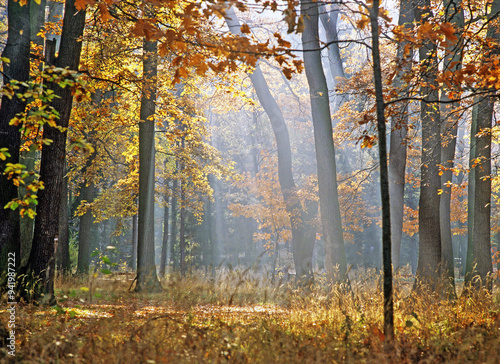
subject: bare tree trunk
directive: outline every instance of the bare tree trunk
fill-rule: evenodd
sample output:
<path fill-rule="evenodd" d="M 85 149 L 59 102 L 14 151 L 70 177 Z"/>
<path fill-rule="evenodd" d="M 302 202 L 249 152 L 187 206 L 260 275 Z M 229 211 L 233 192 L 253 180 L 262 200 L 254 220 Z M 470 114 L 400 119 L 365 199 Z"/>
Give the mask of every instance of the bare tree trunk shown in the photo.
<path fill-rule="evenodd" d="M 453 109 L 459 106 L 459 102 L 452 102 L 448 95 L 449 89 L 444 86 L 441 92 L 441 115 L 442 119 L 441 126 L 442 145 L 441 154 L 441 165 L 445 168 L 442 172 L 441 181 L 443 193 L 440 198 L 441 249 L 442 261 L 443 275 L 448 282 L 448 296 L 452 298 L 456 297 L 455 287 L 454 266 L 454 260 L 451 227 L 451 184 L 453 176 L 452 169 L 454 164 L 456 143 L 458 128 L 458 122 Z M 464 15 L 461 0 L 444 0 L 445 16 L 445 20 L 452 23 L 459 32 L 463 29 L 464 23 Z M 459 44 L 451 43 L 447 46 L 445 59 L 444 63 L 445 71 L 455 72 L 461 68 L 462 58 L 463 41 L 459 39 Z"/>
<path fill-rule="evenodd" d="M 92 212 L 89 208 L 80 218 L 79 235 L 78 255 L 77 272 L 79 274 L 88 274 L 90 263 L 92 244 L 93 241 L 91 232 L 93 223 L 93 217 Z M 95 187 L 93 183 L 85 181 L 81 187 L 81 200 L 90 203 L 93 201 L 95 193 Z"/>
<path fill-rule="evenodd" d="M 168 241 L 169 233 L 168 234 L 169 228 L 169 209 L 170 211 L 169 200 L 170 200 L 169 196 L 166 196 L 164 211 L 163 228 L 163 233 L 162 246 L 160 264 L 160 277 L 164 277 L 167 258 Z"/>
<path fill-rule="evenodd" d="M 292 230 L 292 240 L 293 256 L 296 273 L 297 278 L 303 278 L 307 281 L 313 278 L 312 267 L 312 256 L 315 239 L 315 231 L 312 227 L 311 216 L 303 208 L 298 195 L 292 169 L 292 157 L 288 129 L 282 113 L 272 94 L 259 66 L 260 65 L 256 65 L 254 72 L 247 75 L 251 80 L 260 103 L 266 112 L 270 120 L 275 137 L 278 154 L 278 176 L 281 190 L 289 217 Z M 239 21 L 233 8 L 226 9 L 226 22 L 231 31 L 236 34 L 241 34 Z"/>
<path fill-rule="evenodd" d="M 483 286 L 492 291 L 492 281 L 489 276 L 493 270 L 491 254 L 491 128 L 495 102 L 492 96 L 496 94 L 496 89 L 491 93 L 478 100 L 477 110 L 473 114 L 471 129 L 471 162 L 479 161 L 474 168 L 470 165 L 471 171 L 469 178 L 469 199 L 473 197 L 473 201 L 469 201 L 469 210 L 472 206 L 472 216 L 469 215 L 469 240 L 467 258 L 466 283 L 473 282 L 475 287 Z M 489 46 L 486 57 L 500 54 L 498 46 L 500 39 L 500 28 L 498 24 L 492 21 L 500 12 L 500 0 L 493 0 L 488 18 L 488 28 L 486 36 L 490 41 L 494 41 L 496 46 Z M 473 277 L 476 273 L 481 280 L 473 281 Z"/>
<path fill-rule="evenodd" d="M 426 40 L 420 47 L 419 54 L 423 72 L 422 76 L 423 84 L 420 88 L 420 94 L 424 101 L 421 104 L 422 145 L 421 178 L 419 206 L 419 260 L 417 270 L 418 281 L 428 283 L 434 288 L 440 275 L 439 269 L 441 262 L 441 243 L 439 209 L 440 201 L 438 191 L 441 187 L 441 183 L 438 166 L 441 161 L 440 114 L 438 105 L 439 99 L 439 86 L 436 79 L 438 69 L 436 44 L 430 40 Z M 423 24 L 427 22 L 431 15 L 430 0 L 418 0 L 413 2 L 415 17 L 416 21 Z"/>
<path fill-rule="evenodd" d="M 138 236 L 138 215 L 134 214 L 132 218 L 132 252 L 131 256 L 132 264 L 132 269 L 136 270 L 137 268 L 137 256 Z"/>
<path fill-rule="evenodd" d="M 322 66 L 318 32 L 318 3 L 310 0 L 301 0 L 301 14 L 304 20 L 304 30 L 302 34 L 302 41 L 304 52 L 304 65 L 309 86 L 314 132 L 318 173 L 318 181 L 321 219 L 323 228 L 323 236 L 325 243 L 325 265 L 330 278 L 338 282 L 347 281 L 347 267 L 338 195 L 335 156 L 327 85 Z M 334 269 L 338 269 L 337 274 Z"/>
<path fill-rule="evenodd" d="M 63 179 L 62 198 L 60 208 L 59 230 L 58 241 L 57 267 L 59 271 L 63 274 L 71 274 L 71 265 L 69 251 L 69 233 L 70 235 L 69 226 L 69 222 L 68 193 L 69 193 L 68 189 L 67 176 Z"/>
<path fill-rule="evenodd" d="M 4 85 L 13 80 L 24 82 L 29 81 L 30 61 L 30 15 L 29 6 L 21 6 L 19 1 L 8 0 L 8 34 L 7 43 L 1 56 L 9 59 L 10 63 L 3 62 Z M 18 211 L 4 208 L 7 203 L 18 197 L 18 190 L 12 181 L 2 176 L 0 180 L 0 267 L 6 271 L 9 253 L 15 254 L 16 270 L 21 263 L 20 234 L 20 219 Z M 0 171 L 4 170 L 7 163 L 19 164 L 19 152 L 21 140 L 18 126 L 9 125 L 10 121 L 16 114 L 25 110 L 25 105 L 19 98 L 3 96 L 0 109 L 0 148 L 8 148 L 9 157 L 4 160 L 0 160 Z M 16 92 L 23 92 L 22 88 Z"/>
<path fill-rule="evenodd" d="M 409 101 L 401 101 L 397 108 L 397 113 L 391 119 L 390 149 L 389 156 L 389 187 L 390 197 L 392 257 L 392 262 L 394 269 L 398 269 L 400 265 L 400 257 L 404 210 L 404 199 L 405 177 L 407 151 L 406 146 L 406 141 L 409 115 L 408 113 Z M 408 96 L 408 89 L 404 85 L 404 75 L 411 71 L 411 63 L 413 56 L 413 48 L 410 48 L 410 52 L 405 55 L 405 48 L 409 42 L 402 42 L 398 44 L 397 55 L 397 63 L 401 68 L 394 81 L 394 86 L 399 92 L 399 97 L 403 98 Z M 398 25 L 408 29 L 412 28 L 413 15 L 413 11 L 408 0 L 401 0 Z"/>
<path fill-rule="evenodd" d="M 47 125 L 44 129 L 44 137 L 53 141 L 51 145 L 45 145 L 42 151 L 40 170 L 40 178 L 45 184 L 45 189 L 40 191 L 31 252 L 28 262 L 28 270 L 32 270 L 35 276 L 42 279 L 43 291 L 45 295 L 44 302 L 54 302 L 53 291 L 55 261 L 54 252 L 54 240 L 57 234 L 59 222 L 59 213 L 66 155 L 66 131 L 62 132 L 58 129 Z M 63 68 L 67 67 L 72 70 L 78 70 L 82 45 L 80 39 L 82 37 L 85 24 L 85 10 L 77 11 L 73 0 L 66 0 L 59 54 L 55 60 L 55 66 Z M 73 101 L 72 91 L 67 87 L 62 89 L 57 85 L 53 85 L 55 94 L 59 96 L 53 100 L 52 105 L 59 113 L 58 127 L 68 128 Z M 41 297 L 33 297 L 37 299 Z"/>
<path fill-rule="evenodd" d="M 155 113 L 157 66 L 157 41 L 150 41 L 143 39 L 143 87 L 141 101 L 139 132 L 139 197 L 138 220 L 137 280 L 136 291 L 143 291 L 150 292 L 160 290 L 161 286 L 156 272 L 154 238 L 154 202 L 155 180 L 155 151 L 154 140 L 155 122 L 152 117 Z"/>
<path fill-rule="evenodd" d="M 377 125 L 379 145 L 380 181 L 382 208 L 382 241 L 383 255 L 384 299 L 384 334 L 387 342 L 392 342 L 394 338 L 393 289 L 391 255 L 391 227 L 389 185 L 389 176 L 387 162 L 386 129 L 385 116 L 385 107 L 383 95 L 383 85 L 380 56 L 379 43 L 379 29 L 378 24 L 379 0 L 373 0 L 370 16 L 372 40 L 373 73 L 374 77 L 377 115 Z"/>

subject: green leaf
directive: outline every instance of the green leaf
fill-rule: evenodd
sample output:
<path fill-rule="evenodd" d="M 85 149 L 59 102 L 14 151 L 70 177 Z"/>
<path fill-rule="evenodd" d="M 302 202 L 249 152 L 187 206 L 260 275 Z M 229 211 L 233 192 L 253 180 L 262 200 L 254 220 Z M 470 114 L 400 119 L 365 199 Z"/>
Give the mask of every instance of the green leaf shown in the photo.
<path fill-rule="evenodd" d="M 108 269 L 101 269 L 101 271 L 100 269 L 101 273 L 108 275 L 113 273 Z"/>
<path fill-rule="evenodd" d="M 101 260 L 103 263 L 110 264 L 111 264 L 111 262 L 107 256 L 103 256 L 102 258 L 101 256 Z"/>
<path fill-rule="evenodd" d="M 73 318 L 77 316 L 79 314 L 76 312 L 77 311 L 71 310 L 68 312 L 70 317 Z"/>
<path fill-rule="evenodd" d="M 80 287 L 80 290 L 83 292 L 88 292 L 89 290 L 89 288 L 87 287 Z"/>

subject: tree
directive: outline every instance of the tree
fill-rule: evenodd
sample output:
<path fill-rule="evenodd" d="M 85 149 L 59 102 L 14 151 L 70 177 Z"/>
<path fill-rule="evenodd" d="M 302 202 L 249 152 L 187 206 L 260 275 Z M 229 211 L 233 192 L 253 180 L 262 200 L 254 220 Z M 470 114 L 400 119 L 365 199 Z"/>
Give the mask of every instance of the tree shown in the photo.
<path fill-rule="evenodd" d="M 2 54 L 4 84 L 29 81 L 30 61 L 30 14 L 28 5 L 22 6 L 20 1 L 8 0 L 8 34 L 7 43 Z M 16 258 L 16 268 L 21 264 L 20 235 L 20 220 L 19 213 L 15 210 L 3 208 L 8 203 L 18 197 L 17 188 L 12 181 L 2 176 L 0 180 L 0 267 L 7 267 L 8 253 L 14 253 Z M 21 99 L 11 94 L 9 95 L 2 93 L 2 101 L 0 109 L 0 148 L 8 148 L 0 150 L 0 174 L 4 172 L 8 163 L 19 164 L 19 150 L 21 142 L 21 137 L 18 125 L 9 125 L 15 115 L 24 111 L 26 106 Z M 24 88 L 20 84 L 20 89 L 14 92 L 22 94 Z"/>
<path fill-rule="evenodd" d="M 157 276 L 154 254 L 154 202 L 155 180 L 155 151 L 154 140 L 155 124 L 154 120 L 155 110 L 157 69 L 157 62 L 158 53 L 156 41 L 144 39 L 143 48 L 143 84 L 140 113 L 139 136 L 139 191 L 137 265 L 137 280 L 136 291 L 156 291 L 162 288 Z"/>
<path fill-rule="evenodd" d="M 68 125 L 73 103 L 73 96 L 71 88 L 67 87 L 63 88 L 58 85 L 53 85 L 54 93 L 59 96 L 53 100 L 52 105 L 59 114 L 59 119 L 56 127 L 47 126 L 44 130 L 44 138 L 52 140 L 51 145 L 45 145 L 42 151 L 40 170 L 41 179 L 45 182 L 45 189 L 40 192 L 32 246 L 30 255 L 27 265 L 27 271 L 32 272 L 35 277 L 41 279 L 43 298 L 44 302 L 53 303 L 55 299 L 53 295 L 55 262 L 54 251 L 54 241 L 56 237 L 59 223 L 59 212 L 62 194 L 63 176 L 66 153 L 66 129 Z M 61 68 L 67 67 L 71 70 L 78 70 L 82 45 L 80 39 L 83 34 L 86 10 L 82 9 L 78 10 L 73 0 L 66 0 L 65 5 L 65 11 L 59 53 L 53 64 Z M 35 295 L 34 300 L 42 298 Z"/>
<path fill-rule="evenodd" d="M 392 263 L 395 270 L 400 267 L 401 243 L 403 228 L 404 206 L 404 197 L 406 162 L 407 152 L 407 133 L 409 113 L 409 102 L 403 100 L 397 106 L 394 114 L 391 119 L 391 126 L 389 160 L 389 186 L 390 198 L 392 257 Z M 396 67 L 399 67 L 398 73 L 393 83 L 393 87 L 398 91 L 398 97 L 403 99 L 409 97 L 409 90 L 405 79 L 411 71 L 411 61 L 413 57 L 413 48 L 410 42 L 404 39 L 397 44 Z M 398 24 L 399 31 L 406 32 L 411 29 L 413 18 L 413 11 L 408 0 L 401 0 Z"/>
<path fill-rule="evenodd" d="M 473 283 L 477 287 L 483 286 L 492 291 L 492 284 L 490 275 L 493 271 L 491 252 L 491 135 L 491 126 L 494 109 L 494 98 L 497 87 L 482 87 L 484 95 L 478 96 L 472 115 L 471 136 L 471 172 L 469 178 L 469 195 L 472 200 L 469 204 L 469 208 L 473 210 L 472 216 L 469 215 L 469 222 L 472 226 L 469 230 L 469 240 L 467 258 L 466 283 L 470 284 L 473 280 L 473 276 L 476 272 L 479 278 Z M 494 0 L 487 16 L 487 26 L 486 43 L 488 47 L 483 53 L 482 61 L 485 63 L 493 61 L 499 57 L 498 44 L 500 37 L 500 27 L 498 21 L 498 14 L 500 14 L 500 1 Z M 486 68 L 490 69 L 491 65 Z"/>
<path fill-rule="evenodd" d="M 303 20 L 304 28 L 302 34 L 302 40 L 304 55 L 304 63 L 307 80 L 309 85 L 317 163 L 320 211 L 325 245 L 326 265 L 329 276 L 337 282 L 347 281 L 347 267 L 337 187 L 337 180 L 335 156 L 335 150 L 333 140 L 328 91 L 325 77 L 322 66 L 318 32 L 318 23 L 319 15 L 317 2 L 306 0 L 301 0 L 301 16 Z M 338 268 L 338 273 L 334 274 L 334 268 Z"/>
<path fill-rule="evenodd" d="M 315 211 L 307 211 L 306 209 L 312 210 L 311 203 L 306 203 L 306 208 L 303 208 L 298 195 L 292 169 L 292 156 L 288 129 L 282 113 L 276 101 L 270 91 L 267 83 L 258 64 L 248 76 L 251 80 L 260 103 L 266 112 L 272 125 L 278 152 L 278 174 L 281 191 L 289 217 L 292 231 L 292 243 L 294 259 L 294 264 L 297 278 L 303 278 L 307 281 L 313 278 L 312 269 L 312 257 L 315 239 L 315 230 L 311 225 L 312 215 Z M 234 34 L 241 34 L 241 27 L 239 21 L 233 8 L 228 8 L 226 12 L 225 18 L 229 28 Z"/>
<path fill-rule="evenodd" d="M 370 15 L 372 46 L 373 70 L 375 89 L 377 117 L 377 125 L 379 144 L 380 182 L 382 207 L 382 229 L 384 288 L 384 334 L 387 341 L 392 342 L 394 338 L 394 327 L 393 298 L 391 252 L 391 226 L 389 184 L 389 176 L 387 164 L 386 129 L 385 108 L 379 45 L 379 28 L 378 24 L 379 10 L 379 0 L 374 0 L 370 11 Z"/>
<path fill-rule="evenodd" d="M 429 0 L 419 0 L 412 3 L 416 22 L 420 24 L 418 38 L 421 42 L 419 50 L 421 77 L 420 95 L 422 99 L 420 107 L 420 117 L 422 128 L 422 151 L 419 208 L 419 258 L 417 270 L 417 279 L 421 282 L 431 284 L 434 288 L 440 273 L 439 268 L 441 264 L 441 243 L 439 209 L 439 191 L 441 184 L 438 167 L 441 161 L 441 136 L 439 104 L 439 86 L 437 80 L 438 68 L 436 41 L 428 37 L 427 32 L 432 31 L 428 26 L 433 12 Z"/>

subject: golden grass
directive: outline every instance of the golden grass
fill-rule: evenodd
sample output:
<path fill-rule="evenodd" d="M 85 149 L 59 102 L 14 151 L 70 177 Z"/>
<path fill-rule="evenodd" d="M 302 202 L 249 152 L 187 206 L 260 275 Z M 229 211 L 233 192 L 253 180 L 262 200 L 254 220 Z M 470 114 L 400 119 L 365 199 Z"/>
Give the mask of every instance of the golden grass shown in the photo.
<path fill-rule="evenodd" d="M 395 344 L 390 347 L 384 344 L 382 329 L 382 295 L 378 287 L 378 276 L 366 274 L 352 283 L 352 293 L 320 283 L 308 289 L 297 289 L 288 284 L 270 284 L 240 272 L 226 272 L 223 279 L 208 280 L 200 274 L 184 278 L 171 276 L 162 283 L 166 291 L 158 294 L 140 295 L 128 291 L 130 279 L 58 279 L 56 292 L 60 307 L 52 308 L 24 305 L 18 306 L 16 338 L 18 362 L 35 363 L 190 363 L 208 362 L 255 363 L 439 363 L 500 363 L 500 295 L 480 291 L 468 298 L 446 301 L 427 293 L 410 297 L 410 282 L 400 279 L 396 282 L 395 299 Z M 0 318 L 6 323 L 6 311 L 0 311 Z M 6 358 L 5 351 L 1 351 L 0 361 Z"/>

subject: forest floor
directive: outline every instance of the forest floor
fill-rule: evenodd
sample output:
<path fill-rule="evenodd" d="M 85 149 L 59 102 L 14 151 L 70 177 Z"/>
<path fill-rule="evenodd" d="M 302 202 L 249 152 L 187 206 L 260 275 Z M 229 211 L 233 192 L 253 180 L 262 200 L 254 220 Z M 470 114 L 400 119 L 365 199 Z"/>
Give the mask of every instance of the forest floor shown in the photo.
<path fill-rule="evenodd" d="M 57 306 L 47 307 L 24 304 L 17 305 L 15 315 L 15 357 L 9 356 L 5 348 L 0 348 L 0 362 L 53 363 L 197 363 L 205 362 L 258 363 L 329 363 L 334 362 L 365 363 L 500 363 L 500 293 L 497 281 L 493 295 L 482 291 L 468 297 L 450 301 L 428 294 L 410 294 L 411 282 L 403 276 L 395 281 L 395 342 L 388 346 L 384 344 L 382 309 L 382 297 L 377 276 L 368 274 L 352 281 L 352 291 L 346 292 L 319 282 L 312 288 L 298 289 L 283 281 L 273 284 L 233 271 L 225 274 L 223 280 L 210 281 L 199 274 L 188 278 L 170 277 L 163 282 L 164 292 L 155 294 L 139 294 L 128 291 L 132 276 L 115 276 L 80 278 L 58 278 L 56 285 Z M 0 319 L 7 326 L 8 314 L 3 306 L 0 310 Z"/>

